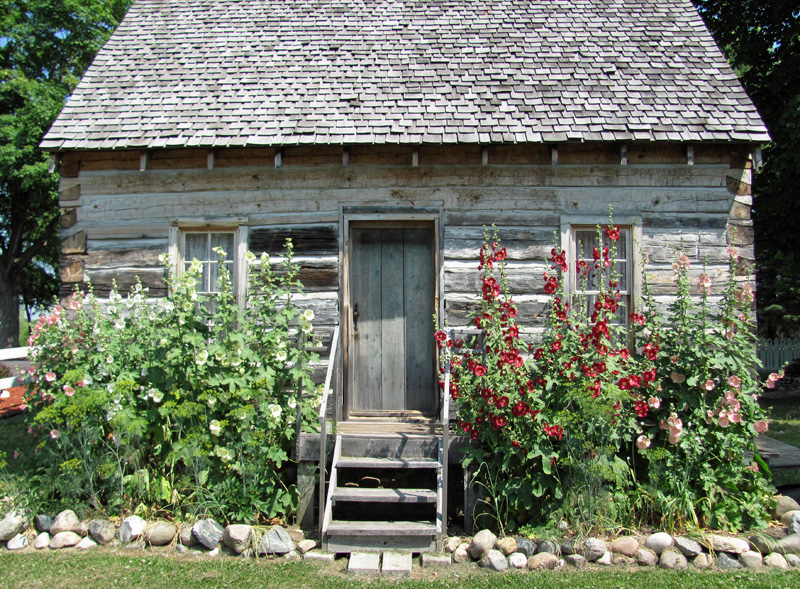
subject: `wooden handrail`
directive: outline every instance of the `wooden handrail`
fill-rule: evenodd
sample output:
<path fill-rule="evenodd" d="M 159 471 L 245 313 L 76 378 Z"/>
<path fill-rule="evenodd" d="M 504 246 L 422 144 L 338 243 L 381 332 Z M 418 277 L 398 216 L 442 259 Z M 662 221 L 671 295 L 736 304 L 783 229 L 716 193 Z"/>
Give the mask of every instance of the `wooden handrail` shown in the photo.
<path fill-rule="evenodd" d="M 319 475 L 319 530 L 320 542 L 323 542 L 323 520 L 325 516 L 326 495 L 325 492 L 325 470 L 327 459 L 327 423 L 326 418 L 328 399 L 338 351 L 338 343 L 340 331 L 340 327 L 336 326 L 332 338 L 328 364 L 320 405 L 318 418 L 320 426 Z"/>

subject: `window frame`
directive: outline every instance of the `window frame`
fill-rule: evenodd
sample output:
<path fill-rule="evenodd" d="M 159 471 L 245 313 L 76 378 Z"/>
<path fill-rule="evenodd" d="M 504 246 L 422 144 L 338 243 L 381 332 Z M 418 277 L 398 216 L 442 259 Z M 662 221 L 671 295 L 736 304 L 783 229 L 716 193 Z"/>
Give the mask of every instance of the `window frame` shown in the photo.
<path fill-rule="evenodd" d="M 241 218 L 222 218 L 218 221 L 212 222 L 205 220 L 183 219 L 173 219 L 169 224 L 168 250 L 171 272 L 178 277 L 184 270 L 185 235 L 189 233 L 233 233 L 234 252 L 227 252 L 232 262 L 233 269 L 232 282 L 237 303 L 242 309 L 246 298 L 247 284 L 247 262 L 246 255 L 249 231 L 249 225 L 247 219 Z"/>
<path fill-rule="evenodd" d="M 637 252 L 642 243 L 642 219 L 638 216 L 615 216 L 612 225 L 628 230 L 627 257 L 627 278 L 629 303 L 627 311 L 626 325 L 629 325 L 630 314 L 637 311 L 640 305 L 641 297 L 641 288 L 642 258 Z M 609 226 L 608 216 L 593 216 L 563 215 L 560 220 L 561 243 L 566 255 L 569 270 L 563 278 L 565 295 L 572 297 L 579 294 L 576 274 L 577 246 L 577 232 L 581 230 L 594 229 L 598 226 Z"/>

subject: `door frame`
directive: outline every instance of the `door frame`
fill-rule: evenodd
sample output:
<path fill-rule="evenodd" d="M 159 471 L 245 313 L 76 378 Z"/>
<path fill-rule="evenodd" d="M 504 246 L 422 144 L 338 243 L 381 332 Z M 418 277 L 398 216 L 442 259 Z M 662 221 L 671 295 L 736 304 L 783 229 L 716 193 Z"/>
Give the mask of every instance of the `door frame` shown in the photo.
<path fill-rule="evenodd" d="M 341 341 L 339 393 L 335 410 L 337 422 L 349 420 L 351 409 L 351 401 L 349 393 L 349 384 L 350 334 L 353 327 L 350 305 L 350 231 L 353 223 L 363 226 L 385 227 L 420 224 L 430 225 L 433 231 L 434 295 L 436 311 L 440 322 L 444 316 L 443 277 L 444 270 L 442 245 L 443 241 L 443 227 L 441 221 L 443 207 L 405 208 L 374 207 L 371 213 L 364 205 L 350 207 L 340 206 L 339 258 L 340 294 L 339 303 L 340 313 Z M 438 360 L 434 365 L 438 368 Z M 437 394 L 435 387 L 433 394 Z M 436 404 L 438 412 L 438 398 Z"/>

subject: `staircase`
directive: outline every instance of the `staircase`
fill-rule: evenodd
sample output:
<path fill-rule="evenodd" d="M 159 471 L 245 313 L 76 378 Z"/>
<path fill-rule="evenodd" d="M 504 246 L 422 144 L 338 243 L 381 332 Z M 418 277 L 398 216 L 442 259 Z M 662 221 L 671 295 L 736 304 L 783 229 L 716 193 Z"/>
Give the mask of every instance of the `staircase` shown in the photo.
<path fill-rule="evenodd" d="M 336 436 L 327 494 L 322 518 L 321 533 L 324 550 L 337 553 L 391 550 L 409 550 L 413 552 L 440 551 L 442 546 L 444 503 L 444 441 L 442 435 L 380 434 L 340 434 Z"/>

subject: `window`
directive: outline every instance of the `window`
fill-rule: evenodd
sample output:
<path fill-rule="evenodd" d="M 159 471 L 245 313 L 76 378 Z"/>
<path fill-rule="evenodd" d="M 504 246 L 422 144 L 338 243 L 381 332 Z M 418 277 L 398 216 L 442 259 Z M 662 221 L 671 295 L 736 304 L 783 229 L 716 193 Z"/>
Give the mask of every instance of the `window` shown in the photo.
<path fill-rule="evenodd" d="M 234 285 L 236 280 L 234 260 L 235 252 L 235 231 L 198 231 L 192 230 L 181 232 L 180 259 L 181 271 L 185 271 L 190 266 L 194 259 L 201 263 L 202 269 L 197 286 L 198 293 L 203 294 L 219 292 L 218 281 L 221 267 L 226 267 Z M 217 253 L 219 247 L 227 254 L 223 257 Z"/>
<path fill-rule="evenodd" d="M 634 243 L 641 243 L 641 224 L 639 218 L 614 219 L 613 227 L 619 227 L 619 237 L 615 242 L 603 230 L 598 234 L 597 226 L 605 227 L 609 224 L 607 219 L 596 220 L 591 218 L 574 217 L 562 219 L 562 242 L 566 251 L 569 271 L 566 277 L 565 292 L 585 297 L 587 316 L 592 314 L 602 281 L 610 281 L 612 277 L 611 268 L 617 274 L 620 296 L 620 306 L 617 314 L 620 325 L 627 325 L 630 313 L 634 311 L 638 290 L 636 278 L 639 272 L 638 257 L 634 255 Z M 606 257 L 603 250 L 608 247 L 608 260 L 614 264 L 606 268 L 603 263 Z M 600 268 L 595 268 L 598 254 L 600 259 Z M 587 269 L 583 272 L 578 268 L 582 266 Z"/>
<path fill-rule="evenodd" d="M 170 257 L 179 273 L 185 271 L 195 259 L 201 264 L 202 269 L 197 286 L 198 293 L 209 294 L 219 291 L 218 282 L 220 266 L 224 266 L 229 272 L 238 303 L 243 304 L 246 287 L 247 274 L 245 257 L 248 229 L 245 221 L 238 220 L 211 226 L 207 223 L 175 220 L 170 227 L 169 242 Z M 214 251 L 220 247 L 227 255 L 223 258 Z"/>

